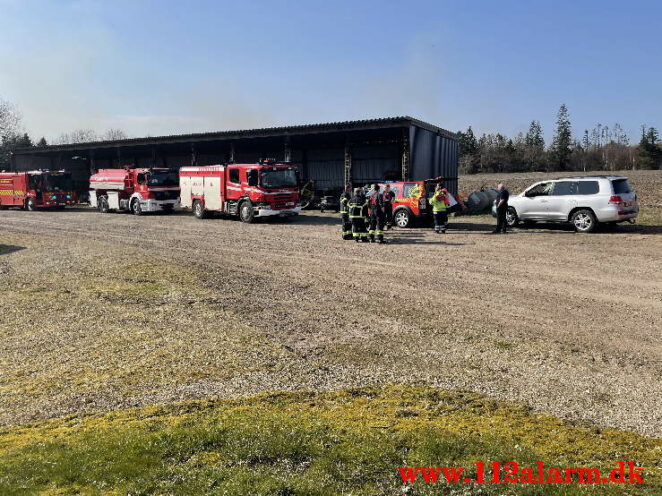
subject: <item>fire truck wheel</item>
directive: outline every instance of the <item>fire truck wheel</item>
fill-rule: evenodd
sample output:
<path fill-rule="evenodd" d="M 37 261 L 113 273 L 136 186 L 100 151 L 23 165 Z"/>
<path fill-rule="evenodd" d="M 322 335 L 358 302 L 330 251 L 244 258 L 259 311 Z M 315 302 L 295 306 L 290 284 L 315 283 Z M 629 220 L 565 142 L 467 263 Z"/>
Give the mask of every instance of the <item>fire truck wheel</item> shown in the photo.
<path fill-rule="evenodd" d="M 109 211 L 109 207 L 108 200 L 106 196 L 102 196 L 98 198 L 98 208 L 99 212 L 104 213 L 108 213 Z"/>
<path fill-rule="evenodd" d="M 395 211 L 393 215 L 395 223 L 398 227 L 402 228 L 406 228 L 411 224 L 412 218 L 411 214 L 409 210 L 405 208 L 400 209 Z"/>
<path fill-rule="evenodd" d="M 34 199 L 32 198 L 28 198 L 28 199 L 26 202 L 26 207 L 25 205 L 26 210 L 30 211 L 34 211 L 36 209 Z"/>
<path fill-rule="evenodd" d="M 140 200 L 134 199 L 131 205 L 131 210 L 133 214 L 138 216 L 143 214 L 142 209 L 140 204 Z"/>
<path fill-rule="evenodd" d="M 206 218 L 207 214 L 201 201 L 197 200 L 195 200 L 193 204 L 193 210 L 195 217 L 199 219 L 203 219 Z"/>
<path fill-rule="evenodd" d="M 241 221 L 247 223 L 251 223 L 254 218 L 254 213 L 252 204 L 250 200 L 243 200 L 239 206 L 239 216 Z"/>

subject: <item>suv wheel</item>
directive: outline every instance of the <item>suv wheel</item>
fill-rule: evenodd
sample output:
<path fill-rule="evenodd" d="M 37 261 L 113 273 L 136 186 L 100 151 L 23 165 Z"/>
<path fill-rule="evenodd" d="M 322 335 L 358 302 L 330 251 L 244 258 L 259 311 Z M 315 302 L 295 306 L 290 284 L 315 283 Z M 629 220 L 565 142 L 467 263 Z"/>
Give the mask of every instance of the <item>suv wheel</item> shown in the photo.
<path fill-rule="evenodd" d="M 394 221 L 397 226 L 401 228 L 406 228 L 411 224 L 412 218 L 410 211 L 405 208 L 401 208 L 403 209 L 397 210 L 394 214 Z"/>
<path fill-rule="evenodd" d="M 509 227 L 513 227 L 518 225 L 519 223 L 519 219 L 517 215 L 516 210 L 512 207 L 508 207 L 506 211 L 506 222 Z"/>
<path fill-rule="evenodd" d="M 574 226 L 576 231 L 582 233 L 588 233 L 594 231 L 597 225 L 597 221 L 592 211 L 587 209 L 580 209 L 575 212 L 572 216 L 571 221 Z"/>

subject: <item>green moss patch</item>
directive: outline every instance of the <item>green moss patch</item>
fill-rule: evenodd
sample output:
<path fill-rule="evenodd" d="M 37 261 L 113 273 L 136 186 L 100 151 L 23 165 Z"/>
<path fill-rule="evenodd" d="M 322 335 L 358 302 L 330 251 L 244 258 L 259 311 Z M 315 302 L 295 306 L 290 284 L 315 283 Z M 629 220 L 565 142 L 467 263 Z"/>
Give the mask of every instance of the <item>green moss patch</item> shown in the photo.
<path fill-rule="evenodd" d="M 392 386 L 325 393 L 282 393 L 238 400 L 202 401 L 113 412 L 102 416 L 72 417 L 0 431 L 0 494 L 21 494 L 275 494 L 479 494 L 559 494 L 660 494 L 662 488 L 660 468 L 661 440 L 616 430 L 571 424 L 554 417 L 535 414 L 525 407 L 496 401 L 474 393 L 451 392 L 425 387 Z M 646 469 L 644 485 L 603 484 L 598 486 L 583 484 L 541 485 L 509 484 L 402 484 L 397 467 L 466 467 L 470 476 L 476 475 L 472 465 L 477 461 L 516 461 L 523 467 L 540 460 L 548 467 L 596 467 L 609 471 L 615 460 L 632 460 Z"/>

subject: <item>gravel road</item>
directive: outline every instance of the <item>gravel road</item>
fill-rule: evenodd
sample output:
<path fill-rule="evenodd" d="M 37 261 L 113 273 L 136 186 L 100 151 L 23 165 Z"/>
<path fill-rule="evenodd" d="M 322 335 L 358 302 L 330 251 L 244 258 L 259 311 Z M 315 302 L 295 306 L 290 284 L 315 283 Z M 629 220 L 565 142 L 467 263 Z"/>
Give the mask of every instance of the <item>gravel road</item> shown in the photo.
<path fill-rule="evenodd" d="M 563 228 L 520 229 L 504 236 L 490 236 L 491 217 L 451 219 L 451 230 L 443 236 L 421 228 L 390 231 L 386 246 L 341 241 L 337 216 L 311 212 L 290 221 L 248 224 L 226 219 L 195 220 L 190 214 L 136 217 L 126 214 L 102 214 L 82 208 L 60 212 L 0 211 L 0 244 L 11 245 L 0 251 L 0 328 L 0 423 L 10 424 L 67 414 L 193 398 L 246 395 L 265 391 L 307 389 L 321 390 L 380 383 L 418 383 L 483 392 L 494 397 L 524 402 L 539 411 L 657 436 L 662 434 L 662 226 L 622 226 L 617 231 L 580 235 Z M 125 289 L 126 298 L 113 299 L 103 289 L 106 276 L 138 260 L 183 270 L 163 275 L 172 284 L 166 292 L 144 298 Z M 158 274 L 135 284 L 161 284 Z M 14 309 L 24 301 L 36 310 Z M 58 289 L 57 276 L 67 280 Z M 185 291 L 176 290 L 178 279 Z"/>

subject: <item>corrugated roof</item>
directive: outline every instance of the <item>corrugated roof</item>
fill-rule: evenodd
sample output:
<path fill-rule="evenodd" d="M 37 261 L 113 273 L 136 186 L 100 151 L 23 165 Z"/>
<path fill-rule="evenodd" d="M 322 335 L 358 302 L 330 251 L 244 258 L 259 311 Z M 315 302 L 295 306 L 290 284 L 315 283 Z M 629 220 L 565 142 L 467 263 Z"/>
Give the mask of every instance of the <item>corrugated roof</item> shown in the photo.
<path fill-rule="evenodd" d="M 58 145 L 51 145 L 44 147 L 32 147 L 15 149 L 15 154 L 28 153 L 32 154 L 43 152 L 77 150 L 95 148 L 106 148 L 124 146 L 157 145 L 157 144 L 199 141 L 212 141 L 218 139 L 235 139 L 254 137 L 265 137 L 290 134 L 305 134 L 309 132 L 330 132 L 373 129 L 414 125 L 456 139 L 457 134 L 417 119 L 407 116 L 391 117 L 351 121 L 272 127 L 251 129 L 184 134 L 137 138 Z"/>

